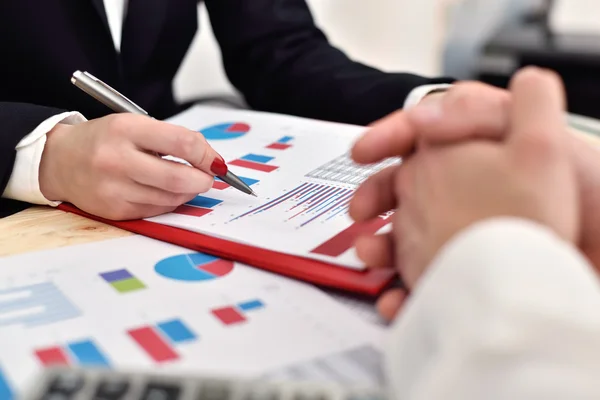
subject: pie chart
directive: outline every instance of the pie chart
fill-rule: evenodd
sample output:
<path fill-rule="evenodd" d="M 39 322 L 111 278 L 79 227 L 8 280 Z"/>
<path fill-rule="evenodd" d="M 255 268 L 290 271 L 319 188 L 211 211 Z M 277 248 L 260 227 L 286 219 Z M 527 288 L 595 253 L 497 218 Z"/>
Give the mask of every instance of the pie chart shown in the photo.
<path fill-rule="evenodd" d="M 155 266 L 155 270 L 159 275 L 172 280 L 193 282 L 214 280 L 224 276 L 231 272 L 234 267 L 234 263 L 228 260 L 224 260 L 207 254 L 199 253 L 191 253 L 178 255 L 166 258 L 158 262 Z"/>
<path fill-rule="evenodd" d="M 200 134 L 201 132 L 207 140 L 226 140 L 235 139 L 243 136 L 250 131 L 250 127 L 248 124 L 241 122 L 233 122 L 229 123 L 225 123 L 206 127 L 199 130 Z"/>

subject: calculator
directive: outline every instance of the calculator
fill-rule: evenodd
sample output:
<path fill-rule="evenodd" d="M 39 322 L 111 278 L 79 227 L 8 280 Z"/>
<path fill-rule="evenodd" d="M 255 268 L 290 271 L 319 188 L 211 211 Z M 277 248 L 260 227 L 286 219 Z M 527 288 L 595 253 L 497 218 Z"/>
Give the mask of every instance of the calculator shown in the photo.
<path fill-rule="evenodd" d="M 56 366 L 44 369 L 39 376 L 35 377 L 22 397 L 15 400 L 387 400 L 380 388 L 347 387 L 334 383 L 298 381 L 270 381 L 220 376 L 159 374 L 141 370 L 135 371 Z"/>

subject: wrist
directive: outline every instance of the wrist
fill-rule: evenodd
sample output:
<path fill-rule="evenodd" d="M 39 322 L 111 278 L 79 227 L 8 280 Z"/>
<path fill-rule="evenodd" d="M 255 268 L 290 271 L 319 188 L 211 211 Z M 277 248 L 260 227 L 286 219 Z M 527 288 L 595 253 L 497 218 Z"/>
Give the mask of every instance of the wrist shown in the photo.
<path fill-rule="evenodd" d="M 62 155 L 63 153 L 64 143 L 67 143 L 69 133 L 73 130 L 73 125 L 59 123 L 48 134 L 40 162 L 39 173 L 39 182 L 40 190 L 44 197 L 51 201 L 67 201 L 65 191 L 65 187 L 62 180 L 61 164 L 67 160 Z"/>

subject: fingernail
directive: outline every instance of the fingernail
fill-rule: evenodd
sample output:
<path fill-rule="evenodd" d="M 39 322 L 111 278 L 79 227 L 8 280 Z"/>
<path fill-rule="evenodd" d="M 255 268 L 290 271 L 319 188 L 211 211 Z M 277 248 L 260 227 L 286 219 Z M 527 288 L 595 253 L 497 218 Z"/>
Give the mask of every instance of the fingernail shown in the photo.
<path fill-rule="evenodd" d="M 412 108 L 408 113 L 411 118 L 417 122 L 424 123 L 431 123 L 439 121 L 443 115 L 443 103 L 442 98 L 437 98 L 428 99 L 417 105 Z"/>
<path fill-rule="evenodd" d="M 211 166 L 211 172 L 218 176 L 223 176 L 227 174 L 228 170 L 228 168 L 221 156 L 215 158 L 212 163 Z"/>

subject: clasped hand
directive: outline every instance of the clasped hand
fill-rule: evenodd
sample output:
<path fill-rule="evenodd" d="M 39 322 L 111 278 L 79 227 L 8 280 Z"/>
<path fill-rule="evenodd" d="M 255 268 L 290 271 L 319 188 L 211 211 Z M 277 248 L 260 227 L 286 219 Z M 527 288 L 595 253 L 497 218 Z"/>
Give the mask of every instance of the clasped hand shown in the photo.
<path fill-rule="evenodd" d="M 357 244 L 357 255 L 371 268 L 396 268 L 407 288 L 390 290 L 382 296 L 378 304 L 380 313 L 389 320 L 394 318 L 408 293 L 415 288 L 435 256 L 453 237 L 477 222 L 499 217 L 522 218 L 544 225 L 568 242 L 579 247 L 595 266 L 600 267 L 600 183 L 600 151 L 569 132 L 566 124 L 564 92 L 560 79 L 551 72 L 528 68 L 515 75 L 508 91 L 476 83 L 460 83 L 443 95 L 435 94 L 411 110 L 398 112 L 376 123 L 353 147 L 353 159 L 360 163 L 373 163 L 392 156 L 403 156 L 402 164 L 382 171 L 368 179 L 356 192 L 350 207 L 351 216 L 358 221 L 367 220 L 387 211 L 395 209 L 392 232 L 385 234 L 360 238 Z"/>

